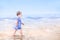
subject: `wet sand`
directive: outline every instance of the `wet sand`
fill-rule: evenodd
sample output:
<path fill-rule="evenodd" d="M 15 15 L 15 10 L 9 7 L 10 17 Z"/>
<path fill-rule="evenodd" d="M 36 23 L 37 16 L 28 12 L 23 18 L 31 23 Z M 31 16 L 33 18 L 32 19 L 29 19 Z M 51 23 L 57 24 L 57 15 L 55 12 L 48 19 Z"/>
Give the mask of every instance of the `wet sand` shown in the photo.
<path fill-rule="evenodd" d="M 60 40 L 60 27 L 56 27 L 50 28 L 52 27 L 48 28 L 40 27 L 42 28 L 31 29 L 33 28 L 24 28 L 22 29 L 23 31 L 24 36 L 21 38 L 24 40 Z M 17 32 L 15 37 L 12 36 L 13 31 L 11 30 L 9 31 L 0 32 L 0 40 L 20 40 L 21 39 L 19 35 L 19 31 Z"/>

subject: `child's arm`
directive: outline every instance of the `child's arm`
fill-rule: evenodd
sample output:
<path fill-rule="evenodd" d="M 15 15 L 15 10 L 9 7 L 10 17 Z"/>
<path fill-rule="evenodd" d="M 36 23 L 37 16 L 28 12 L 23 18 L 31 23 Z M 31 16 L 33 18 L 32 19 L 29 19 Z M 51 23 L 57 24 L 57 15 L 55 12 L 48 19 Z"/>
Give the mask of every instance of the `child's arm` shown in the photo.
<path fill-rule="evenodd" d="M 18 25 L 18 21 L 16 19 L 16 27 Z"/>
<path fill-rule="evenodd" d="M 21 24 L 24 25 L 24 23 Z"/>
<path fill-rule="evenodd" d="M 22 18 L 21 20 L 21 24 L 24 25 Z"/>

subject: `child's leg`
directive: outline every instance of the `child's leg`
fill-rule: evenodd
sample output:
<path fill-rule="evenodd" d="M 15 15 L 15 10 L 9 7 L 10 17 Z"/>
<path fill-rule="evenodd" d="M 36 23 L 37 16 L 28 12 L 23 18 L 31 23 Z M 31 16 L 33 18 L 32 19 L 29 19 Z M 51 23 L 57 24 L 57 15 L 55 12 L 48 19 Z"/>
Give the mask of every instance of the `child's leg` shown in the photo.
<path fill-rule="evenodd" d="M 14 30 L 13 36 L 15 36 L 15 34 L 17 30 Z"/>
<path fill-rule="evenodd" d="M 22 30 L 21 28 L 20 30 L 20 35 L 22 36 L 23 35 Z"/>
<path fill-rule="evenodd" d="M 20 40 L 23 40 L 22 36 L 23 37 L 22 29 L 20 29 Z"/>

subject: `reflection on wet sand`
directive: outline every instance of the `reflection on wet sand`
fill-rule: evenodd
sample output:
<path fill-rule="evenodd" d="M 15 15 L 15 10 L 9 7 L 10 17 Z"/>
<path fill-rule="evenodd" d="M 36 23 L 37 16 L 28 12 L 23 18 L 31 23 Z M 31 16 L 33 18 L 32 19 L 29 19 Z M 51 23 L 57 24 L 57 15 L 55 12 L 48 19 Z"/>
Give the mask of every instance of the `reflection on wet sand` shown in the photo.
<path fill-rule="evenodd" d="M 1 32 L 0 36 L 0 40 L 60 40 L 60 27 L 56 27 L 50 28 L 52 27 L 48 28 L 46 28 L 42 27 L 44 28 L 32 29 L 23 29 L 24 36 L 22 37 L 19 35 L 15 35 L 14 37 L 12 36 L 8 36 L 8 35 L 4 33 L 2 34 Z M 11 35 L 11 32 L 13 31 L 11 31 L 9 35 Z M 8 33 L 9 33 L 9 32 L 8 31 Z"/>
<path fill-rule="evenodd" d="M 18 35 L 15 35 L 13 38 L 13 40 L 23 40 L 23 37 Z"/>

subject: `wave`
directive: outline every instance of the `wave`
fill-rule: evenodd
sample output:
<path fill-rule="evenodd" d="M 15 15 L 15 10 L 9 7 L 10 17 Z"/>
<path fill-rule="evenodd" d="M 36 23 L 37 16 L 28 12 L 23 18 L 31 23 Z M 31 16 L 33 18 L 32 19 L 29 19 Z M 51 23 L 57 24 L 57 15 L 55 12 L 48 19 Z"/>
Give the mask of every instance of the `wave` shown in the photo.
<path fill-rule="evenodd" d="M 60 19 L 60 17 L 27 17 L 22 19 L 33 19 L 34 20 L 43 19 L 47 18 L 48 19 Z M 0 18 L 0 21 L 5 20 L 16 20 L 18 18 Z"/>
<path fill-rule="evenodd" d="M 29 19 L 40 19 L 45 18 L 52 19 L 56 19 L 60 18 L 60 17 L 26 17 Z"/>

